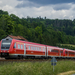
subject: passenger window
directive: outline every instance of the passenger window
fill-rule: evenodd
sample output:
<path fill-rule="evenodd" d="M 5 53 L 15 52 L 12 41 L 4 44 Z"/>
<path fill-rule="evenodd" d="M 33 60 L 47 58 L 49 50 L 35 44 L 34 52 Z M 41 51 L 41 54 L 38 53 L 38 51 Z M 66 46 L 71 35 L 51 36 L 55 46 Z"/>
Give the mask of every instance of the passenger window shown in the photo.
<path fill-rule="evenodd" d="M 37 51 L 37 46 L 36 49 Z"/>
<path fill-rule="evenodd" d="M 39 48 L 38 46 L 38 50 L 39 52 Z"/>
<path fill-rule="evenodd" d="M 54 50 L 56 49 L 50 51 L 53 52 L 58 53 L 58 50 Z"/>
<path fill-rule="evenodd" d="M 18 49 L 20 49 L 20 45 L 18 43 Z"/>
<path fill-rule="evenodd" d="M 60 51 L 60 53 L 63 53 L 63 51 Z"/>
<path fill-rule="evenodd" d="M 23 49 L 23 45 L 21 45 L 21 49 Z"/>
<path fill-rule="evenodd" d="M 74 52 L 69 52 L 69 54 L 74 54 Z"/>
<path fill-rule="evenodd" d="M 41 48 L 39 48 L 40 50 L 41 52 Z"/>
<path fill-rule="evenodd" d="M 31 50 L 33 50 L 33 47 L 31 45 Z"/>
<path fill-rule="evenodd" d="M 34 49 L 35 51 L 35 46 Z"/>
<path fill-rule="evenodd" d="M 30 51 L 30 47 L 29 45 L 29 49 Z"/>

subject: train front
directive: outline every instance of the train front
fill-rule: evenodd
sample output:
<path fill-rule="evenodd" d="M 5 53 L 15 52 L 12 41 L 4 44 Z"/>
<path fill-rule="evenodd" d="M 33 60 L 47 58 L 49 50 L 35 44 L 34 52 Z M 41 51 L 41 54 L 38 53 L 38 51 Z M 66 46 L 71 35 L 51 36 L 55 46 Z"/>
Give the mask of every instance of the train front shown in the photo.
<path fill-rule="evenodd" d="M 11 44 L 12 40 L 12 39 L 2 39 L 1 42 L 1 46 L 0 51 L 1 49 L 0 53 L 1 57 L 9 57 L 9 53 L 10 49 L 9 51 L 10 47 Z"/>

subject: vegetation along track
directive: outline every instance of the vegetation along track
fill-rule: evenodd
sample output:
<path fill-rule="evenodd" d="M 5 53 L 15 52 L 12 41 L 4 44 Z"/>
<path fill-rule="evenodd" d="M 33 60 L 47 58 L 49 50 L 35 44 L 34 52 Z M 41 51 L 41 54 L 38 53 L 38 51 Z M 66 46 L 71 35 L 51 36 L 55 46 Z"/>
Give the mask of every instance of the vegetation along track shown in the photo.
<path fill-rule="evenodd" d="M 50 62 L 52 58 L 48 59 L 0 59 L 0 62 L 43 62 L 47 61 Z M 75 59 L 60 59 L 56 58 L 57 61 L 68 60 L 70 60 L 75 61 Z"/>
<path fill-rule="evenodd" d="M 50 61 L 52 59 L 0 59 L 0 62 L 41 62 L 46 61 Z"/>

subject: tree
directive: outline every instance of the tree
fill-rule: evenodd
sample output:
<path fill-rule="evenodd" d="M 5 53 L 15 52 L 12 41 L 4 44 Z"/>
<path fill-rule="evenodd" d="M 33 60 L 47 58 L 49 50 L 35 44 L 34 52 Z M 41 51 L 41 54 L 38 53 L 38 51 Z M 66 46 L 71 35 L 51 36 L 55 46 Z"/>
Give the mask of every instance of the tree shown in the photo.
<path fill-rule="evenodd" d="M 1 19 L 0 20 L 0 27 L 5 31 L 7 35 L 12 34 L 13 34 L 14 30 L 14 23 L 11 19 L 9 15 L 2 15 Z"/>

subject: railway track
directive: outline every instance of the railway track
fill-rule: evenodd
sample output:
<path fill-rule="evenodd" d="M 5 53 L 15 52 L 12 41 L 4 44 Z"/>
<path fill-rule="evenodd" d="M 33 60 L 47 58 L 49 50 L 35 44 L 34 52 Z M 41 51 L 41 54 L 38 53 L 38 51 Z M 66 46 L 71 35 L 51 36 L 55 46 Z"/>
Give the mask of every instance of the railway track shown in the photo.
<path fill-rule="evenodd" d="M 46 62 L 46 61 L 50 62 L 52 58 L 48 59 L 3 59 L 5 58 L 1 59 L 0 57 L 0 62 Z M 75 59 L 56 59 L 57 61 L 61 61 L 64 60 L 62 61 L 69 60 L 75 61 Z"/>
<path fill-rule="evenodd" d="M 52 59 L 7 59 L 9 60 L 5 59 L 0 59 L 0 62 L 39 62 L 50 61 Z"/>

